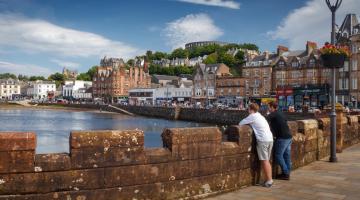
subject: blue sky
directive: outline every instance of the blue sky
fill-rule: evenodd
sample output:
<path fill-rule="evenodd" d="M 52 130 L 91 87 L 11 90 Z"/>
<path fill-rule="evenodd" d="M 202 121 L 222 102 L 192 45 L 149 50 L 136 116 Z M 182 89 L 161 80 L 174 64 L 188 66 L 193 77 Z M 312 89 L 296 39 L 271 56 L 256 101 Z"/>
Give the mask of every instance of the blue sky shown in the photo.
<path fill-rule="evenodd" d="M 286 45 L 293 49 L 303 49 L 307 40 L 322 43 L 329 38 L 330 15 L 323 0 L 179 0 L 43 0 L 0 0 L 0 73 L 6 72 L 19 73 L 30 75 L 37 74 L 46 75 L 61 70 L 64 65 L 84 73 L 91 65 L 97 65 L 103 55 L 121 57 L 127 59 L 143 53 L 147 50 L 170 52 L 174 48 L 183 46 L 184 43 L 199 40 L 216 40 L 241 43 L 245 42 L 257 44 L 261 50 L 267 50 L 274 51 L 279 44 Z M 360 0 L 344 0 L 338 15 L 338 25 L 347 13 L 353 13 L 360 14 Z"/>

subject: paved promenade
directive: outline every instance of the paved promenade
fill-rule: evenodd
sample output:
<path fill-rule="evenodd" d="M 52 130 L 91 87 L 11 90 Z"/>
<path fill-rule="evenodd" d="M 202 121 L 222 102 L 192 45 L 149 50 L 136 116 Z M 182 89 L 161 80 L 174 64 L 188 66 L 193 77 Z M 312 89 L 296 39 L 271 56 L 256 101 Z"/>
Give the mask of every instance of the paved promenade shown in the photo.
<path fill-rule="evenodd" d="M 325 160 L 315 162 L 309 165 L 296 170 L 292 174 L 291 181 L 287 181 L 275 180 L 273 187 L 269 189 L 258 186 L 254 186 L 207 199 L 212 200 L 237 200 L 241 199 L 262 200 L 295 200 L 302 199 L 306 200 L 319 199 L 325 199 L 330 200 L 335 199 L 360 200 L 360 144 L 358 144 L 345 150 L 342 154 L 337 154 L 339 162 L 337 163 L 329 163 L 326 158 Z"/>

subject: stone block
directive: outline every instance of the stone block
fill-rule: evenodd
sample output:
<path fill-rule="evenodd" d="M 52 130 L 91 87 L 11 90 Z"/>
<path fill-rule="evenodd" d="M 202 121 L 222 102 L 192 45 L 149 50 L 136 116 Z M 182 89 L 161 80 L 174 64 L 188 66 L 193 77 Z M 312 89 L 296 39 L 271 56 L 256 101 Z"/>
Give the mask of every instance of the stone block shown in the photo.
<path fill-rule="evenodd" d="M 35 133 L 27 132 L 0 132 L 0 151 L 31 151 L 31 150 L 35 151 L 36 147 L 36 135 Z"/>
<path fill-rule="evenodd" d="M 43 175 L 42 173 L 20 173 L 18 174 L 0 174 L 0 178 L 1 182 L 0 187 L 0 196 L 3 195 L 23 194 L 32 193 L 37 193 L 41 192 L 40 187 L 44 186 Z"/>
<path fill-rule="evenodd" d="M 304 133 L 308 130 L 311 129 L 318 129 L 318 121 L 314 119 L 309 119 L 305 120 L 299 120 L 297 121 L 299 132 Z"/>
<path fill-rule="evenodd" d="M 49 171 L 54 171 L 69 170 L 71 167 L 70 156 L 67 154 L 63 154 L 59 153 L 61 154 L 39 154 L 35 155 L 35 170 L 36 172 Z"/>
<path fill-rule="evenodd" d="M 178 144 L 174 144 L 173 143 L 171 152 L 173 158 L 181 160 L 195 159 L 202 158 L 212 157 L 220 155 L 221 151 L 220 146 L 221 148 L 221 143 L 218 141 L 207 141 L 209 142 L 199 143 L 190 143 Z"/>
<path fill-rule="evenodd" d="M 289 127 L 289 129 L 292 135 L 296 135 L 294 134 L 298 133 L 298 123 L 295 121 L 288 121 L 287 123 Z"/>
<path fill-rule="evenodd" d="M 197 176 L 203 176 L 220 173 L 221 172 L 222 164 L 222 157 L 214 157 L 210 158 L 198 159 L 198 169 Z"/>
<path fill-rule="evenodd" d="M 173 145 L 178 145 L 192 143 L 202 143 L 210 141 L 217 141 L 220 143 L 222 136 L 220 130 L 216 127 L 198 127 L 194 128 L 175 128 L 165 129 L 162 134 L 163 143 L 165 147 L 169 148 L 171 151 Z"/>
<path fill-rule="evenodd" d="M 72 149 L 70 156 L 71 160 L 71 165 L 73 169 L 82 168 L 95 168 L 104 166 L 104 151 L 103 147 L 99 147 L 97 148 L 88 148 L 76 149 Z"/>
<path fill-rule="evenodd" d="M 168 181 L 172 179 L 170 173 L 171 167 L 169 163 L 160 163 L 162 164 L 141 165 L 125 166 L 117 167 L 105 168 L 105 187 L 119 187 L 136 185 L 140 185 L 148 183 L 163 182 Z"/>
<path fill-rule="evenodd" d="M 222 142 L 221 145 L 221 155 L 224 156 L 229 155 L 233 155 L 241 153 L 240 149 L 241 149 L 237 142 Z M 251 151 L 251 147 L 249 147 L 249 152 Z"/>
<path fill-rule="evenodd" d="M 0 174 L 3 173 L 9 173 L 28 172 L 33 172 L 34 170 L 34 161 L 35 153 L 32 149 L 28 151 L 0 151 Z"/>
<path fill-rule="evenodd" d="M 305 147 L 304 145 L 305 149 L 305 152 L 316 151 L 318 148 L 318 139 L 316 138 L 317 139 L 306 140 L 305 143 Z"/>
<path fill-rule="evenodd" d="M 71 132 L 70 137 L 70 149 L 89 148 L 99 148 L 122 147 L 127 147 L 140 146 L 140 147 L 144 145 L 144 135 L 143 131 L 139 130 L 125 130 L 121 131 L 107 130 L 99 130 L 95 131 L 75 131 Z"/>
<path fill-rule="evenodd" d="M 63 191 L 70 190 L 74 191 L 94 189 L 103 188 L 104 186 L 104 169 L 85 169 L 83 170 L 73 170 L 67 171 L 51 172 L 47 172 L 41 173 L 43 177 L 42 184 L 39 185 L 38 192 L 44 193 L 56 191 Z"/>
<path fill-rule="evenodd" d="M 100 148 L 102 147 L 95 148 L 91 148 L 73 149 L 71 153 L 71 163 L 73 168 L 93 168 L 109 166 L 129 165 L 134 164 L 145 164 L 145 155 L 143 149 L 145 148 L 138 146 L 133 147 L 121 148 L 114 147 L 108 148 Z"/>
<path fill-rule="evenodd" d="M 166 148 L 146 148 L 144 151 L 146 163 L 151 163 L 149 164 L 158 163 L 165 163 L 171 161 L 172 161 L 172 159 L 171 152 Z"/>
<path fill-rule="evenodd" d="M 0 195 L 15 194 L 42 193 L 46 193 L 54 191 L 74 190 L 75 191 L 81 190 L 90 189 L 102 188 L 104 183 L 103 169 L 94 169 L 90 170 L 75 170 L 56 172 L 30 173 L 8 174 L 0 175 L 0 180 L 2 180 L 2 184 L 0 184 Z"/>
<path fill-rule="evenodd" d="M 238 170 L 243 169 L 250 168 L 251 164 L 251 162 L 257 162 L 255 161 L 254 160 L 254 156 L 251 156 L 254 154 L 247 153 L 243 153 L 245 154 L 241 154 L 229 156 L 224 156 L 222 160 L 221 167 L 222 165 L 222 171 L 223 173 L 226 172 Z"/>

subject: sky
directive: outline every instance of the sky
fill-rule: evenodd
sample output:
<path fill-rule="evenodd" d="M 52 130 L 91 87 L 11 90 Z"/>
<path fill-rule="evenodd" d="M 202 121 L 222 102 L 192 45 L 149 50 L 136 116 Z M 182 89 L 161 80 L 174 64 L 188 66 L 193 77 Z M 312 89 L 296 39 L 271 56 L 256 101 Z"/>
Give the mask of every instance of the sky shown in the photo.
<path fill-rule="evenodd" d="M 330 38 L 330 13 L 323 0 L 156 0 L 0 0 L 0 73 L 8 72 L 18 74 L 47 76 L 52 73 L 61 71 L 65 67 L 85 73 L 92 65 L 98 65 L 102 57 L 120 57 L 126 60 L 135 56 L 144 54 L 148 50 L 169 52 L 175 48 L 184 47 L 185 43 L 196 41 L 215 40 L 236 43 L 253 43 L 259 46 L 261 51 L 275 51 L 278 45 L 284 45 L 293 50 L 304 49 L 306 41 L 316 41 L 319 47 Z M 360 16 L 360 0 L 344 0 L 337 13 L 337 24 L 341 25 L 342 21 L 347 13 L 354 13 Z"/>

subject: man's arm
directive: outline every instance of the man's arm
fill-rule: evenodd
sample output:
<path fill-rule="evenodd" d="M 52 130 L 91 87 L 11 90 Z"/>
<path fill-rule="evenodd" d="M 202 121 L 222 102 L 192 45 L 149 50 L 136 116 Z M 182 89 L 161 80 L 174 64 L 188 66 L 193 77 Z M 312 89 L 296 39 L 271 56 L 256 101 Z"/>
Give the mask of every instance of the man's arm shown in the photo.
<path fill-rule="evenodd" d="M 240 121 L 239 125 L 244 125 L 253 123 L 255 121 L 253 115 L 249 115 L 249 116 Z"/>

